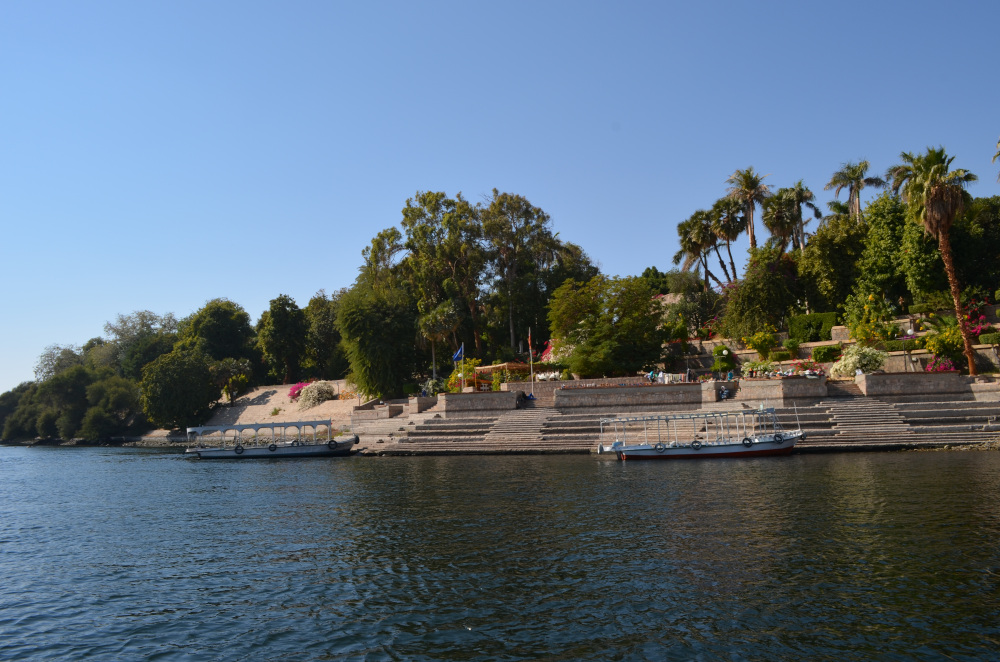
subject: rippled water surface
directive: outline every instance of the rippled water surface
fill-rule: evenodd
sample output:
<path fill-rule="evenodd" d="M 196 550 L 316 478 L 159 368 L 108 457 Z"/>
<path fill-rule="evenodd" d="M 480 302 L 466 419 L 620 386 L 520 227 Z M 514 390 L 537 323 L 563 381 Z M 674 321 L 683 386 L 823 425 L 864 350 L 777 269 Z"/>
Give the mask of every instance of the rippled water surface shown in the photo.
<path fill-rule="evenodd" d="M 51 660 L 380 660 L 943 659 L 976 660 L 1000 657 L 1000 453 L 968 452 L 827 455 L 735 461 L 621 463 L 584 456 L 365 458 L 219 463 L 192 461 L 174 453 L 128 449 L 0 448 L 0 659 Z"/>

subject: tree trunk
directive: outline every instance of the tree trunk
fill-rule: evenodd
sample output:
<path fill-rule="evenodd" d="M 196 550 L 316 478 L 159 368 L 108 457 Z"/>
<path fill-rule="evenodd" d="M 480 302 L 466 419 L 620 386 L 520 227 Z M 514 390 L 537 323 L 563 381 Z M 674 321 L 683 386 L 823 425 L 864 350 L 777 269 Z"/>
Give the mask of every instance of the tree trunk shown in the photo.
<path fill-rule="evenodd" d="M 969 329 L 963 314 L 960 298 L 960 289 L 954 265 L 950 243 L 949 233 L 945 230 L 938 231 L 939 249 L 948 279 L 957 321 L 962 335 L 965 355 L 967 359 L 970 375 L 977 375 L 975 363 L 975 355 L 969 335 Z"/>
<path fill-rule="evenodd" d="M 752 203 L 744 206 L 747 223 L 747 227 L 750 245 L 751 248 L 756 249 L 757 245 L 755 235 L 753 215 L 753 209 L 754 205 Z"/>
<path fill-rule="evenodd" d="M 434 339 L 431 339 L 432 345 L 432 379 L 436 381 L 437 380 L 436 373 L 436 360 L 435 347 L 435 343 Z"/>
<path fill-rule="evenodd" d="M 737 270 L 736 270 L 734 261 L 731 252 L 730 247 L 730 243 L 727 239 L 726 246 L 734 281 L 737 280 L 738 276 Z"/>
<path fill-rule="evenodd" d="M 717 245 L 713 247 L 718 258 L 721 267 L 726 278 L 728 283 L 732 283 L 734 279 L 730 277 L 729 271 L 718 249 Z"/>

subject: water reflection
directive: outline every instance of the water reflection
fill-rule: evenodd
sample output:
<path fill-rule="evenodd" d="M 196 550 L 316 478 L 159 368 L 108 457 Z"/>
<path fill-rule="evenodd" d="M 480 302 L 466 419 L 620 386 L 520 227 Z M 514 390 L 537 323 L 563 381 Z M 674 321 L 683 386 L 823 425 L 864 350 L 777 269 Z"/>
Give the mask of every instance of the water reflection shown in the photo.
<path fill-rule="evenodd" d="M 1000 515 L 996 501 L 1000 480 L 1000 453 L 951 453 L 806 456 L 740 461 L 645 463 L 604 462 L 588 457 L 440 457 L 234 463 L 193 462 L 177 455 L 104 449 L 0 449 L 0 657 L 97 659 L 154 657 L 236 659 L 662 659 L 886 657 L 981 659 L 996 650 L 1000 617 Z"/>

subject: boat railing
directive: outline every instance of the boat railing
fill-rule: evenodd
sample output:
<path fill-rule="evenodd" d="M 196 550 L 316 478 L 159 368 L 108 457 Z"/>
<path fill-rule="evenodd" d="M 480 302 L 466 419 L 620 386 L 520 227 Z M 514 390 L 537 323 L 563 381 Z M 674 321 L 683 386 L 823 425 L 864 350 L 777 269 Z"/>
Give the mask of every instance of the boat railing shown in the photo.
<path fill-rule="evenodd" d="M 615 444 L 663 444 L 667 446 L 682 446 L 697 442 L 705 445 L 734 443 L 745 439 L 771 435 L 784 430 L 772 407 L 733 412 L 708 412 L 689 414 L 653 414 L 600 419 L 602 444 L 612 435 Z"/>
<path fill-rule="evenodd" d="M 209 444 L 222 447 L 235 446 L 253 447 L 275 445 L 297 445 L 305 443 L 317 443 L 319 439 L 319 429 L 326 427 L 326 435 L 322 442 L 328 442 L 334 438 L 332 419 L 316 421 L 302 421 L 290 422 L 190 427 L 186 429 L 189 445 L 203 447 Z M 288 434 L 289 429 L 295 429 L 295 434 Z M 306 432 L 306 428 L 311 428 L 311 432 Z"/>

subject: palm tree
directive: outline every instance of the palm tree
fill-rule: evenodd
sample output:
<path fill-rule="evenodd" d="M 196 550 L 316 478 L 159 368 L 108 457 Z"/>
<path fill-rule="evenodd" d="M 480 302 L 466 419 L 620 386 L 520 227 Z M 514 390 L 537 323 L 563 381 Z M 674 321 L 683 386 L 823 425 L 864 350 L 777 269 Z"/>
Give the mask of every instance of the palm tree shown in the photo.
<path fill-rule="evenodd" d="M 770 240 L 784 253 L 790 240 L 794 237 L 797 227 L 796 210 L 797 208 L 789 189 L 780 189 L 777 193 L 765 201 L 762 206 L 762 221 L 772 236 Z"/>
<path fill-rule="evenodd" d="M 801 179 L 790 188 L 786 189 L 780 189 L 779 193 L 786 190 L 786 194 L 795 206 L 796 228 L 796 235 L 793 235 L 793 248 L 803 249 L 805 245 L 805 241 L 804 224 L 802 210 L 803 206 L 807 207 L 812 210 L 815 218 L 820 219 L 822 215 L 819 209 L 814 202 L 815 197 L 811 190 L 805 186 Z"/>
<path fill-rule="evenodd" d="M 927 149 L 927 153 L 919 156 L 904 151 L 900 156 L 902 163 L 889 168 L 886 177 L 890 180 L 893 192 L 897 193 L 902 189 L 902 197 L 912 218 L 921 223 L 926 231 L 938 240 L 940 253 L 948 279 L 957 320 L 963 321 L 961 326 L 965 353 L 971 375 L 977 374 L 969 331 L 962 313 L 959 284 L 955 270 L 949 235 L 952 222 L 961 213 L 970 197 L 964 186 L 977 180 L 976 175 L 963 169 L 949 170 L 954 157 L 948 157 L 943 147 Z"/>
<path fill-rule="evenodd" d="M 724 197 L 714 203 L 710 212 L 712 219 L 712 230 L 719 239 L 725 242 L 733 279 L 737 279 L 737 272 L 731 251 L 731 243 L 737 239 L 746 229 L 746 218 L 741 216 L 742 204 L 734 198 Z"/>
<path fill-rule="evenodd" d="M 846 163 L 842 165 L 841 169 L 834 173 L 829 183 L 825 185 L 824 190 L 835 190 L 835 196 L 839 196 L 840 191 L 847 187 L 848 191 L 848 203 L 850 207 L 852 216 L 856 218 L 860 216 L 860 192 L 866 186 L 872 186 L 883 189 L 886 185 L 886 181 L 879 177 L 865 177 L 870 165 L 867 160 L 863 160 L 858 163 Z"/>
<path fill-rule="evenodd" d="M 730 186 L 727 192 L 727 196 L 742 202 L 751 248 L 757 248 L 754 224 L 754 207 L 771 196 L 771 186 L 763 184 L 763 179 L 770 175 L 761 175 L 755 172 L 751 166 L 744 170 L 736 170 L 726 181 Z"/>
<path fill-rule="evenodd" d="M 709 278 L 721 287 L 721 281 L 709 270 L 707 255 L 714 245 L 717 249 L 717 239 L 711 230 L 711 224 L 707 220 L 708 214 L 704 211 L 698 211 L 686 220 L 678 224 L 677 228 L 680 246 L 680 250 L 673 257 L 673 264 L 682 264 L 681 268 L 685 271 L 700 267 L 705 271 L 704 288 L 707 292 L 709 288 Z"/>
<path fill-rule="evenodd" d="M 998 140 L 997 145 L 997 152 L 993 157 L 991 162 L 996 163 L 999 158 L 1000 160 L 1000 140 Z M 1000 182 L 1000 174 L 998 174 L 997 181 Z"/>

